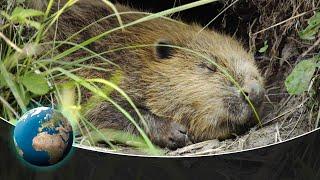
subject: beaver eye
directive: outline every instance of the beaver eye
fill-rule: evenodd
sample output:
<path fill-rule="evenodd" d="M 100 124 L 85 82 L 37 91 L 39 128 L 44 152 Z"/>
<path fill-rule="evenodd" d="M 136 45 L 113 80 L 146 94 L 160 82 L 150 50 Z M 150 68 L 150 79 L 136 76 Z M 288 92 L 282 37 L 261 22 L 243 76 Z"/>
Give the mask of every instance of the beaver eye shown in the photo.
<path fill-rule="evenodd" d="M 199 67 L 203 69 L 207 69 L 205 70 L 212 72 L 216 72 L 216 67 L 213 66 L 215 65 L 210 64 L 210 65 L 205 63 L 201 63 L 200 65 L 199 63 Z"/>
<path fill-rule="evenodd" d="M 171 47 L 168 47 L 172 44 L 167 40 L 162 39 L 160 40 L 156 43 L 155 52 L 156 55 L 158 59 L 168 59 L 173 55 L 174 51 L 175 50 Z"/>

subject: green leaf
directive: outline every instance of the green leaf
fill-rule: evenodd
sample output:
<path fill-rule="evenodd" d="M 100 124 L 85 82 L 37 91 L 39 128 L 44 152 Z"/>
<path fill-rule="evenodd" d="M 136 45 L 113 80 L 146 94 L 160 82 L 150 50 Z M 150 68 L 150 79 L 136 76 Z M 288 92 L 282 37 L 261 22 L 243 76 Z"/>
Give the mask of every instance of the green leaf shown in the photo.
<path fill-rule="evenodd" d="M 10 15 L 8 14 L 4 11 L 0 11 L 0 15 L 1 15 L 7 19 L 9 20 L 10 19 Z"/>
<path fill-rule="evenodd" d="M 6 87 L 6 83 L 4 78 L 0 73 L 0 88 L 4 87 L 5 85 Z"/>
<path fill-rule="evenodd" d="M 20 3 L 20 4 L 25 2 L 25 0 L 16 0 L 16 3 Z"/>
<path fill-rule="evenodd" d="M 308 26 L 304 30 L 299 33 L 300 38 L 303 39 L 308 40 L 312 40 L 316 38 L 316 34 L 317 34 L 320 28 L 320 12 L 317 12 L 315 15 L 308 20 Z"/>
<path fill-rule="evenodd" d="M 44 75 L 33 73 L 35 72 L 29 72 L 31 73 L 27 73 L 21 78 L 21 82 L 27 89 L 27 90 L 37 95 L 43 95 L 49 92 L 49 86 L 46 79 Z"/>
<path fill-rule="evenodd" d="M 20 107 L 23 112 L 26 112 L 27 109 L 24 103 L 23 102 L 21 97 L 15 85 L 15 79 L 13 79 L 1 60 L 0 61 L 0 70 L 1 74 L 4 78 L 8 87 L 10 88 L 11 92 L 15 98 L 16 101 Z"/>
<path fill-rule="evenodd" d="M 36 28 L 39 28 L 40 24 L 38 22 L 29 20 L 28 18 L 33 17 L 41 16 L 45 14 L 44 13 L 40 11 L 32 9 L 25 9 L 21 7 L 16 7 L 13 11 L 11 15 L 6 14 L 5 12 L 1 12 L 1 15 L 5 16 L 6 18 L 15 23 L 26 24 L 32 26 Z"/>
<path fill-rule="evenodd" d="M 267 52 L 265 51 L 267 50 L 269 46 L 267 41 L 265 41 L 264 44 L 265 45 L 261 48 L 260 49 L 258 52 L 261 53 Z"/>
<path fill-rule="evenodd" d="M 25 19 L 31 17 L 41 16 L 45 14 L 41 11 L 36 10 L 32 9 L 25 9 L 21 7 L 16 7 L 13 11 L 11 15 L 11 19 L 16 19 L 14 18 L 21 19 Z"/>
<path fill-rule="evenodd" d="M 35 21 L 27 20 L 26 23 L 27 24 L 39 30 L 41 26 L 41 24 L 40 23 Z"/>
<path fill-rule="evenodd" d="M 8 86 L 6 82 L 5 76 L 4 75 L 0 73 L 0 88 L 4 87 L 8 87 Z M 15 79 L 14 75 L 8 72 L 7 76 L 8 75 L 13 81 Z"/>
<path fill-rule="evenodd" d="M 26 91 L 24 86 L 21 84 L 18 83 L 20 82 L 14 82 L 14 84 L 18 92 L 19 93 L 22 100 L 25 105 L 28 105 L 29 104 L 31 99 L 30 92 Z"/>
<path fill-rule="evenodd" d="M 302 93 L 307 90 L 308 90 L 309 85 L 317 66 L 316 61 L 315 63 L 314 59 L 311 59 L 302 61 L 299 64 L 298 63 L 291 73 L 287 78 L 285 82 L 285 86 L 286 86 L 288 92 L 292 95 L 298 95 Z"/>

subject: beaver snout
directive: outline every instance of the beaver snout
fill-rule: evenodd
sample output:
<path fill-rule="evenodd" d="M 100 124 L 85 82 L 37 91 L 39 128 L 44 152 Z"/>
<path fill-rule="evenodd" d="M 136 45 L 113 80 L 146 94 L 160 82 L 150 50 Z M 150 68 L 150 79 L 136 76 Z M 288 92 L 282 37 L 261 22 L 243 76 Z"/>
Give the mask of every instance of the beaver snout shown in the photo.
<path fill-rule="evenodd" d="M 260 105 L 262 102 L 265 92 L 264 88 L 263 87 L 258 81 L 254 80 L 249 80 L 251 81 L 247 82 L 243 88 L 244 94 L 241 93 L 243 99 L 245 100 L 245 98 L 244 93 L 247 96 L 254 105 Z"/>

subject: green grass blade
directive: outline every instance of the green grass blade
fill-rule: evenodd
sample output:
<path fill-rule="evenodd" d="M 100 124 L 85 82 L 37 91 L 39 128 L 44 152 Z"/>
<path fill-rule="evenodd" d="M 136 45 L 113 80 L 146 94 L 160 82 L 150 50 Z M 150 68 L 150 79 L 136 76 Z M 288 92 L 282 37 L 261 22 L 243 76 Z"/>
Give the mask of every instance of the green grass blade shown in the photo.
<path fill-rule="evenodd" d="M 5 97 L 4 99 L 1 95 L 0 97 L 0 101 L 4 106 L 5 107 L 9 109 L 15 116 L 18 120 L 19 116 L 19 115 L 14 109 L 5 99 Z"/>
<path fill-rule="evenodd" d="M 86 30 L 92 26 L 102 21 L 116 16 L 116 14 L 112 14 L 105 17 L 98 19 L 100 20 L 95 21 L 84 27 L 80 30 L 76 32 L 70 36 L 66 39 L 64 40 L 56 46 L 54 47 L 57 48 L 66 43 L 77 35 Z M 150 15 L 153 13 L 141 12 L 130 11 L 126 12 L 120 12 L 119 15 L 137 14 L 146 15 Z M 160 17 L 169 21 L 170 21 L 181 24 L 185 24 L 183 23 L 167 17 Z M 53 49 L 50 49 L 49 51 L 42 55 L 39 59 L 41 59 L 45 57 L 49 54 L 52 53 Z"/>
<path fill-rule="evenodd" d="M 27 110 L 26 106 L 23 101 L 20 95 L 18 90 L 17 89 L 12 78 L 10 77 L 9 73 L 1 60 L 0 61 L 0 71 L 4 78 L 8 87 L 9 87 L 19 106 L 23 112 L 26 112 Z"/>
<path fill-rule="evenodd" d="M 79 44 L 81 46 L 86 46 L 92 43 L 113 32 L 127 27 L 132 26 L 136 24 L 148 21 L 164 16 L 178 12 L 195 7 L 218 1 L 219 0 L 202 0 L 198 1 L 180 6 L 166 10 L 160 12 L 155 14 L 152 14 L 148 16 L 144 17 L 132 22 L 107 31 L 89 39 Z M 65 51 L 54 57 L 55 60 L 60 59 L 80 49 L 78 48 L 80 47 L 73 47 Z"/>
<path fill-rule="evenodd" d="M 43 43 L 39 44 L 41 45 L 45 45 L 55 43 L 61 43 L 69 45 L 73 45 L 72 46 L 86 51 L 90 54 L 96 55 L 93 57 L 97 57 L 104 61 L 109 63 L 115 66 L 119 67 L 118 65 L 109 60 L 97 53 L 88 48 L 86 48 L 86 47 L 76 43 L 63 41 L 52 41 Z M 51 62 L 58 60 L 56 59 L 52 59 L 52 61 L 47 61 L 48 63 Z M 35 61 L 36 63 L 39 62 L 43 62 L 42 60 L 39 60 Z"/>
<path fill-rule="evenodd" d="M 101 79 L 90 79 L 87 81 L 92 82 L 97 82 L 107 85 L 107 86 L 112 88 L 113 89 L 114 89 L 121 94 L 134 109 L 138 115 L 142 123 L 147 131 L 149 132 L 149 129 L 147 124 L 143 117 L 136 106 L 134 104 L 130 97 L 121 89 L 116 85 L 109 81 L 108 81 Z M 141 131 L 143 132 L 142 129 Z M 139 131 L 140 133 L 140 130 Z"/>
<path fill-rule="evenodd" d="M 150 149 L 155 149 L 155 148 L 150 140 L 145 133 L 139 126 L 129 113 L 126 111 L 118 104 L 110 98 L 107 96 L 101 91 L 91 84 L 87 82 L 83 79 L 61 68 L 54 68 L 48 71 L 52 72 L 55 71 L 59 71 L 63 73 L 67 76 L 75 81 L 95 94 L 98 95 L 103 98 L 110 102 L 113 105 L 134 125 L 137 129 L 141 135 L 144 139 L 146 143 Z"/>

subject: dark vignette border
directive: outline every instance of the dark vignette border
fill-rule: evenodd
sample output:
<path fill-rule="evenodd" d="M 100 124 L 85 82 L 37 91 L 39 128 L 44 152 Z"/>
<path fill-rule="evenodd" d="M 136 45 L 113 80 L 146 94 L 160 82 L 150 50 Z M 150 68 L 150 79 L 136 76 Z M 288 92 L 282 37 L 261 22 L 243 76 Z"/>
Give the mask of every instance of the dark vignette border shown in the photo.
<path fill-rule="evenodd" d="M 61 163 L 56 166 L 47 168 L 40 168 L 32 167 L 23 163 L 16 153 L 12 136 L 13 126 L 3 121 L 0 121 L 0 180 L 7 180 L 21 179 L 46 180 L 74 179 L 78 180 L 85 179 L 151 179 L 224 179 L 228 180 L 239 179 L 260 179 L 299 179 L 303 180 L 312 179 L 316 180 L 320 179 L 320 146 L 319 139 L 320 129 L 283 143 L 247 151 L 228 154 L 210 156 L 192 157 L 163 158 L 159 157 L 144 157 L 105 153 L 92 151 L 75 147 L 73 148 L 73 152 Z"/>

